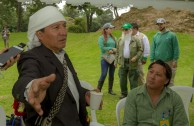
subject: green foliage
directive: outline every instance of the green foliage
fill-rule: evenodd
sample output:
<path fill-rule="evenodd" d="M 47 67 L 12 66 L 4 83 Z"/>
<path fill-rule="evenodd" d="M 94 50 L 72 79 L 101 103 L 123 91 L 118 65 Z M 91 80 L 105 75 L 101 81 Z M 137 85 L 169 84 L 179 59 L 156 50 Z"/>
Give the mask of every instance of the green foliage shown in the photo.
<path fill-rule="evenodd" d="M 69 6 L 71 8 L 77 9 L 80 11 L 78 12 L 83 12 L 85 14 L 86 20 L 86 31 L 89 32 L 91 31 L 92 24 L 93 16 L 95 13 L 99 15 L 103 13 L 103 11 L 99 8 L 92 5 L 88 2 L 85 2 L 84 4 L 77 6 L 73 6 L 70 4 L 66 5 Z"/>
<path fill-rule="evenodd" d="M 101 24 L 96 21 L 93 21 L 92 24 L 92 26 L 90 31 L 92 32 L 96 32 L 101 26 Z"/>
<path fill-rule="evenodd" d="M 84 19 L 82 18 L 76 18 L 74 21 L 74 23 L 75 25 L 70 26 L 68 29 L 69 32 L 77 33 L 81 33 L 86 32 L 86 23 Z"/>
<path fill-rule="evenodd" d="M 62 13 L 64 14 L 64 16 L 70 17 L 74 19 L 75 18 L 79 16 L 79 11 L 73 7 L 65 5 L 64 5 Z"/>
<path fill-rule="evenodd" d="M 109 9 L 105 11 L 104 10 L 103 14 L 102 14 L 96 17 L 98 18 L 96 19 L 101 25 L 101 26 L 106 23 L 109 22 L 111 22 L 113 19 L 113 14 L 111 10 Z"/>
<path fill-rule="evenodd" d="M 74 66 L 78 76 L 80 80 L 88 81 L 95 89 L 97 87 L 97 83 L 100 76 L 101 69 L 100 68 L 100 51 L 97 43 L 100 32 L 96 32 L 92 33 L 68 33 L 67 43 L 67 47 L 65 49 L 69 56 Z M 177 34 L 179 40 L 180 48 L 180 58 L 178 62 L 178 67 L 175 79 L 175 85 L 179 85 L 192 86 L 192 79 L 194 71 L 194 64 L 193 60 L 194 54 L 193 50 L 194 40 L 194 36 L 186 34 L 181 34 Z M 108 94 L 108 75 L 107 77 L 102 90 L 103 94 L 104 94 L 103 99 L 103 106 L 102 110 L 98 110 L 96 114 L 97 116 L 98 122 L 103 124 L 106 126 L 117 126 L 115 111 L 116 105 L 119 100 L 120 90 L 118 72 L 118 67 L 115 72 L 115 77 L 113 90 L 118 95 L 114 96 Z M 12 107 L 13 99 L 11 91 L 14 84 L 18 77 L 18 74 L 16 64 L 1 74 L 5 75 L 3 79 L 0 75 L 0 105 L 4 107 L 7 115 L 10 115 L 13 111 Z M 12 33 L 10 37 L 10 45 L 16 45 L 22 42 L 27 42 L 26 33 Z M 190 105 L 189 109 L 191 126 L 194 126 L 194 100 Z M 145 33 L 148 37 L 151 44 L 152 38 L 156 31 L 151 31 Z M 115 30 L 113 34 L 118 38 L 120 37 L 122 31 L 117 31 Z M 147 73 L 147 69 L 149 62 L 149 58 L 148 61 L 144 66 L 145 73 Z M 0 49 L 4 48 L 3 47 L 3 42 L 0 38 Z M 123 113 L 120 114 L 123 116 Z"/>
<path fill-rule="evenodd" d="M 74 33 L 83 33 L 84 31 L 84 30 L 81 26 L 77 25 L 71 25 L 73 26 L 69 26 L 68 31 Z"/>
<path fill-rule="evenodd" d="M 2 27 L 2 25 L 7 25 L 12 28 L 10 29 L 13 31 L 27 31 L 27 27 L 28 21 L 29 16 L 41 8 L 47 5 L 39 0 L 32 0 L 32 2 L 31 4 L 18 2 L 17 0 L 1 0 L 0 5 L 0 27 Z M 56 6 L 56 4 L 53 4 L 53 6 Z"/>
<path fill-rule="evenodd" d="M 17 23 L 15 22 L 17 22 L 16 13 L 15 9 L 6 1 L 1 1 L 0 6 L 0 29 L 5 25 L 6 25 L 10 28 L 12 29 L 10 29 L 12 32 Z"/>
<path fill-rule="evenodd" d="M 76 26 L 77 25 L 85 25 L 85 22 L 83 18 L 76 18 L 74 22 Z"/>

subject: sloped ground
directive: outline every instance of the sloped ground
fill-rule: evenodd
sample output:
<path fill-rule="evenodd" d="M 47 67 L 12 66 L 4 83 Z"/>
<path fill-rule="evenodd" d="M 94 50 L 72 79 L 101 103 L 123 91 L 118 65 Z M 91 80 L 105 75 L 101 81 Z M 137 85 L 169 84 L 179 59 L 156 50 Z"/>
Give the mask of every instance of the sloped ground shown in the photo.
<path fill-rule="evenodd" d="M 167 8 L 163 10 L 158 10 L 152 7 L 148 7 L 143 9 L 131 8 L 132 9 L 128 12 L 123 14 L 118 18 L 113 21 L 113 24 L 117 27 L 115 28 L 119 29 L 123 23 L 128 22 L 137 22 L 140 26 L 140 30 L 142 31 L 157 30 L 157 28 L 155 24 L 157 18 L 163 17 L 164 18 L 167 20 L 167 27 L 172 31 L 176 32 L 193 34 L 194 36 L 194 12 L 189 11 L 185 10 L 174 10 L 170 8 Z"/>

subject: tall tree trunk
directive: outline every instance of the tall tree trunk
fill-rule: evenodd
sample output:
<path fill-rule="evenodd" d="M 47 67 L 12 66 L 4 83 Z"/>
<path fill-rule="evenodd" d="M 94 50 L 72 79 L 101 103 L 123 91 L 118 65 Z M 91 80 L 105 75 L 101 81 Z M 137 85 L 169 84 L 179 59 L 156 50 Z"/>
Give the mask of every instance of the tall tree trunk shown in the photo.
<path fill-rule="evenodd" d="M 17 25 L 17 32 L 20 32 L 21 30 L 22 16 L 22 3 L 20 2 L 18 2 L 17 9 L 18 20 Z"/>
<path fill-rule="evenodd" d="M 92 31 L 91 30 L 92 25 L 92 21 L 93 17 L 92 19 L 94 13 L 91 13 L 89 19 L 89 28 L 88 32 Z"/>
<path fill-rule="evenodd" d="M 89 32 L 90 24 L 89 20 L 90 22 L 90 18 L 89 14 L 86 14 L 86 18 L 87 28 L 87 32 Z"/>

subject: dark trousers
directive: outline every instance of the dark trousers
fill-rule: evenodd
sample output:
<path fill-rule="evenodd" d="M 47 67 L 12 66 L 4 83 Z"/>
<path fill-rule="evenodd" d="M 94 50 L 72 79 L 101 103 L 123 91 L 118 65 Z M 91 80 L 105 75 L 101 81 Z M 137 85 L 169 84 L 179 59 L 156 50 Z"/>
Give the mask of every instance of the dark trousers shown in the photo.
<path fill-rule="evenodd" d="M 114 75 L 115 69 L 114 62 L 111 64 L 110 64 L 103 59 L 101 61 L 101 75 L 99 81 L 103 81 L 107 78 L 106 77 L 109 69 L 109 80 L 114 80 Z"/>
<path fill-rule="evenodd" d="M 138 69 L 131 69 L 129 68 L 129 64 L 128 60 L 125 60 L 124 65 L 124 67 L 120 67 L 119 70 L 118 75 L 119 73 L 120 82 L 121 94 L 125 96 L 127 96 L 128 92 L 127 83 L 127 78 L 129 79 L 130 85 L 130 89 L 136 88 L 138 85 L 138 75 L 139 77 Z"/>

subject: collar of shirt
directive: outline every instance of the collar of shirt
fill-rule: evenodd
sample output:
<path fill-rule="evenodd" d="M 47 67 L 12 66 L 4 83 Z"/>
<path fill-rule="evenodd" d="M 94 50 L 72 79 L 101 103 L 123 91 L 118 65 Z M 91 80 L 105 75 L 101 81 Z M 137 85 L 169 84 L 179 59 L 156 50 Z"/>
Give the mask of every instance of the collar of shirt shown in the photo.
<path fill-rule="evenodd" d="M 137 92 L 137 96 L 138 94 L 142 94 L 146 95 L 147 93 L 147 91 L 146 84 L 142 86 L 141 87 Z M 165 87 L 162 92 L 161 95 L 162 96 L 165 94 L 170 94 L 170 89 L 167 87 Z"/>
<path fill-rule="evenodd" d="M 55 53 L 53 52 L 57 58 L 58 58 L 61 63 L 63 63 L 64 56 L 65 52 L 66 51 L 62 50 L 58 53 Z"/>

